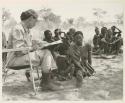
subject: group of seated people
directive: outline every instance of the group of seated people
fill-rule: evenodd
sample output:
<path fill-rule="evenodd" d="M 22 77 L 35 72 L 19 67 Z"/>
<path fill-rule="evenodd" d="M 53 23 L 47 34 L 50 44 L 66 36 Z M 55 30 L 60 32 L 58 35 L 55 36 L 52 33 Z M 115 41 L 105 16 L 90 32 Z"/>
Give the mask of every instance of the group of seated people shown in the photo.
<path fill-rule="evenodd" d="M 120 30 L 115 26 L 110 27 L 112 28 L 107 29 L 107 27 L 102 27 L 101 30 L 101 34 L 98 27 L 95 28 L 95 33 L 96 33 L 93 38 L 93 42 L 94 46 L 93 50 L 96 54 L 103 53 L 107 55 L 114 54 L 116 55 L 120 53 L 121 52 L 120 49 L 123 44 L 123 40 L 121 36 L 121 32 L 122 34 L 121 30 Z"/>
<path fill-rule="evenodd" d="M 45 38 L 44 40 L 50 43 L 51 42 L 57 41 L 58 40 L 62 40 L 63 42 L 63 43 L 56 46 L 52 46 L 49 48 L 48 48 L 51 52 L 56 62 L 58 69 L 58 77 L 59 75 L 58 79 L 61 80 L 71 79 L 74 74 L 74 68 L 78 68 L 82 68 L 82 66 L 88 65 L 90 66 L 92 61 L 91 60 L 91 46 L 90 44 L 86 44 L 84 43 L 83 45 L 83 33 L 81 31 L 77 31 L 73 28 L 70 28 L 68 32 L 67 33 L 63 32 L 59 29 L 57 29 L 54 31 L 55 35 L 53 38 L 51 31 L 50 30 L 46 30 L 44 33 Z M 90 71 L 86 69 L 88 71 L 83 75 L 86 76 L 90 76 L 92 71 Z M 62 37 L 61 38 L 61 33 L 64 33 L 64 36 Z M 82 62 L 84 64 L 79 64 L 81 61 L 80 59 L 82 59 Z M 76 67 L 75 66 L 76 64 Z"/>
<path fill-rule="evenodd" d="M 84 77 L 93 75 L 94 71 L 94 70 L 91 66 L 92 63 L 91 58 L 91 45 L 83 42 L 84 36 L 82 32 L 80 31 L 76 31 L 75 29 L 71 28 L 67 33 L 63 32 L 59 29 L 54 30 L 55 35 L 53 38 L 52 34 L 53 33 L 49 30 L 44 31 L 45 41 L 49 43 L 60 40 L 62 40 L 62 43 L 57 45 L 50 46 L 40 50 L 40 46 L 42 46 L 42 42 L 36 41 L 38 42 L 33 41 L 30 34 L 30 29 L 34 27 L 37 21 L 38 16 L 36 12 L 31 9 L 21 13 L 21 17 L 20 15 L 21 23 L 17 24 L 14 28 L 13 27 L 9 36 L 8 43 L 6 47 L 10 49 L 13 48 L 31 47 L 29 54 L 27 50 L 21 51 L 11 52 L 7 54 L 7 60 L 9 57 L 10 61 L 8 63 L 8 67 L 25 65 L 29 65 L 30 61 L 29 60 L 29 55 L 33 66 L 39 66 L 42 72 L 41 82 L 40 84 L 42 88 L 42 90 L 56 90 L 60 89 L 60 87 L 54 80 L 55 76 L 58 80 L 65 80 L 70 79 L 73 77 L 77 78 L 76 79 L 76 86 L 81 88 L 83 80 Z M 28 72 L 26 72 L 26 76 L 28 80 L 30 80 L 29 78 L 30 76 Z M 63 37 L 61 36 L 62 32 L 64 35 Z"/>

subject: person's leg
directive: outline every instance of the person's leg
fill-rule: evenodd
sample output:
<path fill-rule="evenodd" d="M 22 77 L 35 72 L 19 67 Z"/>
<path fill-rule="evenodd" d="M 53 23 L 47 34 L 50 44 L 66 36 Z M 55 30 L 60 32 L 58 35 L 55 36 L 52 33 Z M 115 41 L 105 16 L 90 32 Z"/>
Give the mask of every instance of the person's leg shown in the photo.
<path fill-rule="evenodd" d="M 8 64 L 8 67 L 17 67 L 18 70 L 18 67 L 29 65 L 30 65 L 29 61 L 30 63 L 29 56 L 30 55 L 30 58 L 33 66 L 39 66 L 40 62 L 40 60 L 38 56 L 37 56 L 35 52 L 30 52 L 30 54 L 28 54 L 22 56 L 16 57 L 12 57 L 12 58 Z M 30 70 L 26 70 L 25 75 L 28 81 L 30 81 Z M 8 57 L 8 59 L 9 59 L 9 58 Z"/>
<path fill-rule="evenodd" d="M 40 61 L 40 63 L 42 70 L 46 72 L 47 70 L 47 72 L 54 69 L 57 69 L 56 63 L 50 51 L 46 49 L 44 51 L 43 49 L 41 53 L 41 51 L 37 51 L 37 55 L 39 55 Z M 44 53 L 43 54 L 43 52 L 44 52 Z"/>
<path fill-rule="evenodd" d="M 67 61 L 66 57 L 58 56 L 56 61 L 58 69 L 58 78 L 61 82 L 61 80 L 66 80 L 68 74 L 67 70 L 68 64 L 67 66 Z"/>
<path fill-rule="evenodd" d="M 60 85 L 58 85 L 54 82 L 55 81 L 51 79 L 51 72 L 52 74 L 51 70 L 54 70 L 56 67 L 56 65 L 51 53 L 49 50 L 44 50 L 44 57 L 43 55 L 41 63 L 42 73 L 42 78 L 41 85 L 43 90 L 52 90 L 53 91 L 62 89 L 62 88 L 58 86 Z"/>
<path fill-rule="evenodd" d="M 73 75 L 74 75 L 75 67 L 73 63 L 72 63 L 67 67 L 66 72 L 68 75 L 69 73 L 68 78 L 71 79 L 72 79 Z"/>
<path fill-rule="evenodd" d="M 8 66 L 11 67 L 17 66 L 30 65 L 30 60 L 31 58 L 31 61 L 33 66 L 37 66 L 40 65 L 40 59 L 35 52 L 30 52 L 30 54 L 28 54 L 21 56 L 15 56 L 9 61 Z M 30 55 L 30 58 L 29 57 Z M 8 58 L 7 57 L 7 59 L 8 59 Z"/>
<path fill-rule="evenodd" d="M 109 47 L 108 44 L 105 44 L 104 47 L 104 52 L 107 56 L 108 54 Z"/>
<path fill-rule="evenodd" d="M 76 85 L 79 89 L 82 85 L 83 79 L 83 74 L 81 70 L 77 70 L 76 75 Z"/>

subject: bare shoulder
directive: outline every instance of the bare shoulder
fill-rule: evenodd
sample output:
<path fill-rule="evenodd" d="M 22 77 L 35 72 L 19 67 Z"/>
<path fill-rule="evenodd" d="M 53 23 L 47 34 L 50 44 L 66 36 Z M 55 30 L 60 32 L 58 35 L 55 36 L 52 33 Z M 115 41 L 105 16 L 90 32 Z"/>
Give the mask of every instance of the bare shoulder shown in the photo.
<path fill-rule="evenodd" d="M 91 50 L 91 48 L 92 48 L 90 43 L 86 42 L 84 46 L 87 48 L 85 49 Z"/>
<path fill-rule="evenodd" d="M 85 44 L 86 47 L 91 47 L 91 44 L 87 42 Z"/>

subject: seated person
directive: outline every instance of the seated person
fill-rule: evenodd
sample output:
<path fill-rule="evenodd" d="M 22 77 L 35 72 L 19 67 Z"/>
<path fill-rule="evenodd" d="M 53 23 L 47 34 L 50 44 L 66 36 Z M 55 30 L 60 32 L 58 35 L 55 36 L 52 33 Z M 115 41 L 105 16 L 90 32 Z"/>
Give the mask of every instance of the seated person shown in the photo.
<path fill-rule="evenodd" d="M 73 35 L 74 35 L 76 30 L 74 28 L 70 28 L 68 32 L 67 31 L 67 36 L 71 43 L 72 41 L 73 43 Z"/>
<path fill-rule="evenodd" d="M 57 40 L 61 40 L 61 30 L 59 29 L 55 29 L 54 32 L 55 33 L 54 40 L 57 41 Z"/>
<path fill-rule="evenodd" d="M 47 30 L 45 31 L 44 32 L 45 39 L 43 40 L 46 41 L 49 43 L 53 42 L 54 40 L 52 36 L 52 34 L 50 30 Z"/>
<path fill-rule="evenodd" d="M 111 44 L 112 34 L 111 29 L 108 29 L 106 34 L 105 37 L 105 42 L 106 40 L 105 46 L 106 50 L 105 48 L 105 54 L 108 55 L 111 53 L 111 47 L 110 42 Z"/>
<path fill-rule="evenodd" d="M 66 59 L 64 56 L 61 55 L 66 55 L 67 45 L 68 45 L 66 41 L 66 38 L 63 38 L 63 43 L 61 44 L 52 46 L 48 48 L 51 52 L 56 62 L 58 69 L 57 70 L 53 70 L 52 72 L 52 76 L 51 77 L 53 78 L 58 76 L 58 78 L 60 74 L 60 78 L 62 74 L 62 70 L 63 72 L 66 68 L 67 63 L 66 65 L 67 62 Z M 46 30 L 44 33 L 45 38 L 44 41 L 50 42 L 48 43 L 54 42 L 54 39 L 52 38 L 52 34 L 50 30 Z M 58 52 L 58 56 L 56 55 Z M 65 78 L 64 76 L 63 80 Z"/>
<path fill-rule="evenodd" d="M 56 61 L 58 69 L 58 79 L 61 80 L 66 80 L 71 78 L 68 76 L 68 72 L 67 71 L 69 70 L 67 70 L 69 67 L 69 61 L 67 57 L 67 52 L 70 46 L 70 44 L 69 39 L 68 39 L 65 37 L 62 38 L 63 43 L 58 45 L 54 50 L 55 51 L 59 54 L 57 58 L 56 57 Z"/>
<path fill-rule="evenodd" d="M 113 36 L 117 36 L 123 32 L 115 26 L 113 26 L 111 27 L 112 33 Z M 117 30 L 117 31 L 116 31 Z M 118 34 L 118 35 L 117 35 Z"/>
<path fill-rule="evenodd" d="M 112 33 L 112 40 L 111 41 L 116 43 L 113 43 L 112 46 L 112 51 L 111 49 L 112 53 L 113 54 L 118 54 L 122 45 L 122 41 L 123 42 L 121 38 L 121 35 L 122 31 L 115 26 L 113 26 L 111 27 Z M 118 41 L 116 42 L 114 41 Z"/>
<path fill-rule="evenodd" d="M 12 30 L 10 36 L 9 34 L 8 47 L 11 48 L 9 47 L 13 48 L 30 47 L 31 47 L 30 53 L 28 55 L 28 51 L 24 51 L 14 52 L 8 54 L 8 58 L 10 58 L 10 60 L 8 64 L 9 67 L 15 67 L 25 65 L 30 65 L 29 59 L 29 55 L 33 66 L 39 66 L 41 68 L 42 72 L 42 77 L 41 84 L 42 90 L 57 90 L 61 88 L 55 84 L 50 77 L 51 73 L 51 70 L 56 69 L 56 64 L 50 51 L 46 49 L 38 50 L 37 46 L 32 45 L 32 43 L 30 33 L 30 29 L 34 27 L 37 21 L 38 14 L 33 10 L 31 9 L 21 13 L 20 19 L 21 17 L 21 23 L 17 24 Z"/>
<path fill-rule="evenodd" d="M 45 41 L 49 43 L 54 42 L 55 41 L 52 36 L 52 34 L 50 30 L 45 30 L 44 33 L 44 38 L 45 36 L 44 41 Z M 56 45 L 51 46 L 46 48 L 50 50 L 53 57 L 56 62 L 56 54 L 54 49 L 58 46 Z M 52 70 L 52 74 L 51 77 L 54 78 L 57 74 L 56 75 L 57 71 L 57 68 L 56 70 Z"/>
<path fill-rule="evenodd" d="M 76 33 L 75 31 L 74 38 L 74 44 L 72 44 L 69 48 L 68 55 L 70 59 L 71 63 L 75 64 L 74 65 L 75 70 L 74 71 L 74 76 L 76 77 L 77 81 L 76 85 L 78 86 L 76 87 L 81 87 L 82 85 L 83 78 L 86 76 L 90 76 L 94 73 L 94 69 L 90 66 L 91 64 L 91 46 L 87 44 L 86 43 L 83 47 L 83 33 L 81 31 L 77 31 Z"/>
<path fill-rule="evenodd" d="M 99 49 L 99 41 L 100 39 L 99 28 L 96 27 L 95 29 L 95 33 L 96 33 L 93 38 L 94 51 L 98 49 Z"/>
<path fill-rule="evenodd" d="M 102 27 L 101 30 L 100 38 L 99 42 L 99 46 L 101 51 L 101 53 L 105 53 L 107 48 L 106 47 L 106 42 L 105 37 L 107 33 L 107 28 L 106 27 Z"/>
<path fill-rule="evenodd" d="M 52 34 L 50 30 L 46 30 L 45 32 L 44 30 L 44 37 L 45 35 L 44 41 L 48 42 L 49 43 L 55 42 L 54 41 L 54 40 L 52 36 Z M 55 46 L 51 46 L 51 47 L 46 48 L 48 49 L 52 52 Z"/>

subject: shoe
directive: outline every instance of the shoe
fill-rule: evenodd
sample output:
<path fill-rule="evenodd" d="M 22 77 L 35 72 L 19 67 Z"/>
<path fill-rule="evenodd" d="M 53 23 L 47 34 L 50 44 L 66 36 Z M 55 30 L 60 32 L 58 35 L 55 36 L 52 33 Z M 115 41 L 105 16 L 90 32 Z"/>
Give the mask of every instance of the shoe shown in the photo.
<path fill-rule="evenodd" d="M 30 71 L 26 71 L 25 74 L 25 75 L 27 79 L 27 81 L 31 82 L 29 81 L 31 81 L 30 78 Z"/>

